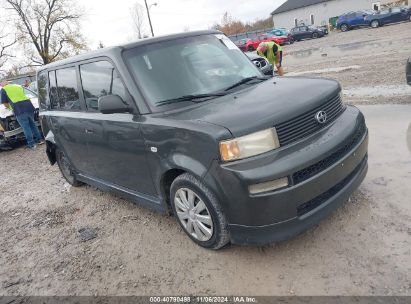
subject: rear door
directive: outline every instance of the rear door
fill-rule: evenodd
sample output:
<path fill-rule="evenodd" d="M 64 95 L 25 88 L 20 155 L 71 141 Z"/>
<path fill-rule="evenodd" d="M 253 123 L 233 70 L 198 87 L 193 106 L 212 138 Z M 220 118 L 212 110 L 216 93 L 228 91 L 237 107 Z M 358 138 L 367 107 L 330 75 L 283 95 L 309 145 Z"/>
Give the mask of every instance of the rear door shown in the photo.
<path fill-rule="evenodd" d="M 387 18 L 387 20 L 389 23 L 393 23 L 403 21 L 402 17 L 402 13 L 400 8 L 396 7 L 390 9 L 390 12 Z"/>
<path fill-rule="evenodd" d="M 90 177 L 96 178 L 107 183 L 137 192 L 150 195 L 156 194 L 150 171 L 147 163 L 145 142 L 140 130 L 140 125 L 144 117 L 128 113 L 110 114 L 103 114 L 98 111 L 98 99 L 103 96 L 110 95 L 118 95 L 127 103 L 133 107 L 134 103 L 112 62 L 107 59 L 100 59 L 96 61 L 92 61 L 81 64 L 79 68 L 83 98 L 87 107 L 88 149 L 90 159 L 94 166 Z"/>
<path fill-rule="evenodd" d="M 294 36 L 296 40 L 299 40 L 303 38 L 302 35 L 301 31 L 301 27 L 296 27 L 294 30 Z"/>
<path fill-rule="evenodd" d="M 56 142 L 59 148 L 63 149 L 71 163 L 78 172 L 89 172 L 92 168 L 92 164 L 88 161 L 87 146 L 87 142 L 88 138 L 84 132 L 84 118 L 81 117 L 84 110 L 84 104 L 82 104 L 79 97 L 78 82 L 78 76 L 76 66 L 69 66 L 57 70 L 49 71 L 48 75 L 49 79 L 50 108 L 49 117 L 49 125 L 55 137 Z"/>

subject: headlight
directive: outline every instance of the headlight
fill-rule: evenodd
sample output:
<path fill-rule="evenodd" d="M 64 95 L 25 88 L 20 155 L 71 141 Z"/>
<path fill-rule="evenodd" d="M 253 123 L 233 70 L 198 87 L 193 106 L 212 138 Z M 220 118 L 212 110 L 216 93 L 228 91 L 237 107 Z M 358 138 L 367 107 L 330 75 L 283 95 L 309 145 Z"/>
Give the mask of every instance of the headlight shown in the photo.
<path fill-rule="evenodd" d="M 254 156 L 279 148 L 280 146 L 276 130 L 275 128 L 271 128 L 263 131 L 261 131 L 248 135 L 230 140 L 220 142 L 220 151 L 221 157 L 223 161 L 230 161 L 242 159 Z"/>

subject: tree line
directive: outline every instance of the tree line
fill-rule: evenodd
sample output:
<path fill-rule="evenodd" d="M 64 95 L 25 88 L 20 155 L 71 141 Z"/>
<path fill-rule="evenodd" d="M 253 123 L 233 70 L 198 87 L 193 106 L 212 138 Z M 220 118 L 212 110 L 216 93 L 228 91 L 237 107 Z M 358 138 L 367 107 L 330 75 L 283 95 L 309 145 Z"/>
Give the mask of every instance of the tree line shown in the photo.
<path fill-rule="evenodd" d="M 274 25 L 273 20 L 271 17 L 264 19 L 257 19 L 253 22 L 249 22 L 245 23 L 233 17 L 227 12 L 225 12 L 220 23 L 215 24 L 212 28 L 222 32 L 227 35 L 233 35 L 241 33 L 246 32 L 263 29 L 273 28 Z"/>

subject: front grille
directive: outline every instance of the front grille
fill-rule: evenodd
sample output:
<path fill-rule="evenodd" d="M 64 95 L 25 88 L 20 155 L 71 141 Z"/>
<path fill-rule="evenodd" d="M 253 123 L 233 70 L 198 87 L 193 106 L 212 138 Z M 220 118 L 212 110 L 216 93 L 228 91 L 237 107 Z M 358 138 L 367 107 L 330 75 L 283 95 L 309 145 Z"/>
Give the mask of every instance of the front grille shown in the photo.
<path fill-rule="evenodd" d="M 366 155 L 362 162 L 355 168 L 353 172 L 349 174 L 346 178 L 332 188 L 313 199 L 301 205 L 297 209 L 297 213 L 298 217 L 302 216 L 307 213 L 318 207 L 324 203 L 333 196 L 344 188 L 354 177 L 361 169 L 364 165 L 368 158 Z"/>
<path fill-rule="evenodd" d="M 321 172 L 329 167 L 338 161 L 356 146 L 360 141 L 363 137 L 366 132 L 366 127 L 365 122 L 363 116 L 360 125 L 356 131 L 345 144 L 339 149 L 326 158 L 316 163 L 293 174 L 293 183 L 296 184 L 300 183 Z"/>
<path fill-rule="evenodd" d="M 283 123 L 276 126 L 276 128 L 279 140 L 281 146 L 287 145 L 297 140 L 305 137 L 312 134 L 321 129 L 327 125 L 335 121 L 345 108 L 342 102 L 339 94 L 332 98 L 322 105 L 312 110 Z M 318 123 L 314 116 L 320 111 L 324 111 L 327 115 L 327 122 L 323 124 Z"/>

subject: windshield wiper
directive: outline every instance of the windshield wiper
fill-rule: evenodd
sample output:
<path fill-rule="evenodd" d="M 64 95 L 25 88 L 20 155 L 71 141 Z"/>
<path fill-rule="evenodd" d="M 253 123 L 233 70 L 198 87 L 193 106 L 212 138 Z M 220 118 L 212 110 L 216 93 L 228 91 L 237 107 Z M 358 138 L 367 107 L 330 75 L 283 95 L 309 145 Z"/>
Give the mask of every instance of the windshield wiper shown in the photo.
<path fill-rule="evenodd" d="M 232 89 L 247 83 L 252 81 L 255 80 L 260 80 L 262 81 L 267 80 L 270 78 L 268 77 L 262 77 L 254 76 L 252 77 L 248 77 L 241 80 L 229 87 L 224 90 L 227 91 L 228 91 Z"/>
<path fill-rule="evenodd" d="M 187 95 L 176 98 L 160 101 L 156 103 L 157 106 L 162 105 L 170 104 L 179 102 L 188 101 L 192 101 L 194 102 L 199 99 L 203 99 L 213 97 L 225 96 L 227 94 L 225 93 L 211 93 L 209 94 L 197 94 Z"/>

